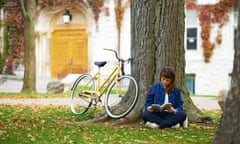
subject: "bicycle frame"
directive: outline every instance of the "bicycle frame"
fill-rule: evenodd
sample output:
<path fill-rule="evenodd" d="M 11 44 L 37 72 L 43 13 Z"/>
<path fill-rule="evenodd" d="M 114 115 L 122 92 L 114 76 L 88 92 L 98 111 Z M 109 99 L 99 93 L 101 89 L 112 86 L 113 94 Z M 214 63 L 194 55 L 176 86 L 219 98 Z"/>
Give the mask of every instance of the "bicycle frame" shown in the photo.
<path fill-rule="evenodd" d="M 96 75 L 97 81 L 97 91 L 99 92 L 98 96 L 100 97 L 106 92 L 110 85 L 114 80 L 117 80 L 120 75 L 120 66 L 118 63 L 113 70 L 108 76 L 101 84 L 100 79 L 101 81 L 100 77 L 101 79 L 100 71 L 98 71 Z"/>
<path fill-rule="evenodd" d="M 120 63 L 118 63 L 114 68 L 113 70 L 101 84 L 101 78 L 100 67 L 97 73 L 93 76 L 93 79 L 97 81 L 96 88 L 96 90 L 90 90 L 83 92 L 88 95 L 95 94 L 96 94 L 98 98 L 101 98 L 104 93 L 106 92 L 110 85 L 114 80 L 117 80 L 120 75 Z"/>
<path fill-rule="evenodd" d="M 106 112 L 109 117 L 114 118 L 121 118 L 127 115 L 135 106 L 138 99 L 138 85 L 134 77 L 130 75 L 125 75 L 124 70 L 124 63 L 129 62 L 134 58 L 129 58 L 124 60 L 119 57 L 116 50 L 109 49 L 103 48 L 106 50 L 113 51 L 118 62 L 114 67 L 111 72 L 109 72 L 103 80 L 100 69 L 106 64 L 106 61 L 94 62 L 95 65 L 98 66 L 98 71 L 94 75 L 88 74 L 84 74 L 79 77 L 74 83 L 72 88 L 71 97 L 71 109 L 74 114 L 82 114 L 88 111 L 89 108 L 96 110 L 98 101 L 103 105 Z M 120 106 L 125 103 L 124 108 Z M 104 99 L 101 99 L 103 95 L 104 95 Z M 131 92 L 128 90 L 131 89 Z"/>

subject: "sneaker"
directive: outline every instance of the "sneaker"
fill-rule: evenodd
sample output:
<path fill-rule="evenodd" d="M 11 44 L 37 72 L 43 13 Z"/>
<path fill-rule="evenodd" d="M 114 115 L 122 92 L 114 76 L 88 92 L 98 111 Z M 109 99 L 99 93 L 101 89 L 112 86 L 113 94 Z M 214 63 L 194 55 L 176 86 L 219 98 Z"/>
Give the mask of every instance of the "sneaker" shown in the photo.
<path fill-rule="evenodd" d="M 188 118 L 187 116 L 183 123 L 183 128 L 188 128 Z"/>
<path fill-rule="evenodd" d="M 176 129 L 180 128 L 180 124 L 178 123 L 175 125 L 174 125 L 170 127 Z"/>
<path fill-rule="evenodd" d="M 147 121 L 146 123 L 146 127 L 147 126 L 151 128 L 155 129 L 159 128 L 158 124 Z"/>

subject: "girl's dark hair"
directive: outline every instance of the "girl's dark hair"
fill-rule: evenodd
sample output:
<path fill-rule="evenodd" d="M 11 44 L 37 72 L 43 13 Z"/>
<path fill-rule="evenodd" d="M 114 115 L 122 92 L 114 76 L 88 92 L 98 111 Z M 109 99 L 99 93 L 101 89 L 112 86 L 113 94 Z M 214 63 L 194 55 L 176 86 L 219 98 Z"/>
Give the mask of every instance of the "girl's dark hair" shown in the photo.
<path fill-rule="evenodd" d="M 162 77 L 168 78 L 171 79 L 171 82 L 166 89 L 166 91 L 168 94 L 172 91 L 176 84 L 176 75 L 174 69 L 171 67 L 164 67 L 160 73 L 160 81 Z"/>

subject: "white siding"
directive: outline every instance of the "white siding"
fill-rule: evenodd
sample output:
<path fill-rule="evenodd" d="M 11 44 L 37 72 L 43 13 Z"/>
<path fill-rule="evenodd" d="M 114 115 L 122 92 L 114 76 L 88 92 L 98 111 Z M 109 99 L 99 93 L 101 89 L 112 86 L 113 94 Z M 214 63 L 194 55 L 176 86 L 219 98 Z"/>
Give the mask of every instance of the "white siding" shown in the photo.
<path fill-rule="evenodd" d="M 231 73 L 233 65 L 233 57 L 234 51 L 233 47 L 234 39 L 234 31 L 233 26 L 234 22 L 232 13 L 231 15 L 230 13 L 229 21 L 225 24 L 221 30 L 222 34 L 222 44 L 219 45 L 215 43 L 215 48 L 213 54 L 213 55 L 210 60 L 210 63 L 205 63 L 203 57 L 203 52 L 202 48 L 201 43 L 202 42 L 200 36 L 201 28 L 198 24 L 198 37 L 199 35 L 198 42 L 198 46 L 197 50 L 186 50 L 185 56 L 186 60 L 186 70 L 185 68 L 186 73 L 190 74 L 192 73 L 196 75 L 195 84 L 195 92 L 196 94 L 205 95 L 218 95 L 221 90 L 225 90 L 229 88 L 230 83 L 230 79 L 229 74 Z M 215 41 L 216 34 L 217 36 L 218 25 L 214 24 L 212 28 L 211 35 L 211 42 Z M 192 22 L 187 22 L 186 27 L 188 27 L 187 23 L 191 23 Z M 189 12 L 193 12 L 191 11 L 186 11 Z"/>

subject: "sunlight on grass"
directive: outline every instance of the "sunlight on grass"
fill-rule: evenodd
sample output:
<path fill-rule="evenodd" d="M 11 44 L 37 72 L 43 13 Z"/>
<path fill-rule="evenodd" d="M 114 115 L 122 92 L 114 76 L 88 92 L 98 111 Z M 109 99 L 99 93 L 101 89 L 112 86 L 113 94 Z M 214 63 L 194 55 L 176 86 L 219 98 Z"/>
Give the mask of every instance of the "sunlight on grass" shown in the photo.
<path fill-rule="evenodd" d="M 215 95 L 199 95 L 191 94 L 190 97 L 194 97 L 198 98 L 196 97 L 205 98 L 209 98 L 218 100 L 219 98 L 219 96 Z"/>
<path fill-rule="evenodd" d="M 70 96 L 71 91 L 67 91 L 63 93 L 54 94 L 42 93 L 0 93 L 0 98 L 60 98 L 62 97 L 69 98 Z"/>
<path fill-rule="evenodd" d="M 80 143 L 78 144 L 99 143 L 147 143 L 176 144 L 200 143 L 199 144 L 211 143 L 217 126 L 209 126 L 198 124 L 190 124 L 189 129 L 177 129 L 179 130 L 171 129 L 158 130 L 148 128 L 140 124 L 125 127 L 119 126 L 112 126 L 103 123 L 95 124 L 82 124 L 78 122 L 93 118 L 96 114 L 91 110 L 85 114 L 81 115 L 73 115 L 70 111 L 69 107 L 65 106 L 40 106 L 34 105 L 30 106 L 14 105 L 16 106 L 4 105 L 0 105 L 0 140 L 2 144 L 19 143 L 30 143 L 63 144 L 68 143 L 73 144 Z M 216 111 L 212 113 L 209 111 L 217 120 L 220 116 L 220 112 Z"/>

